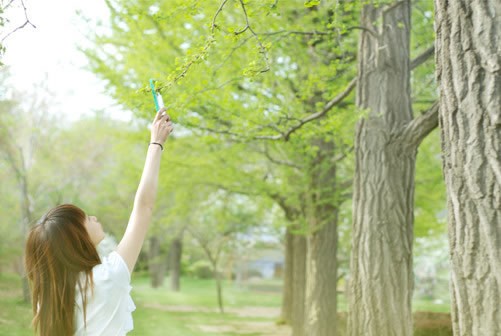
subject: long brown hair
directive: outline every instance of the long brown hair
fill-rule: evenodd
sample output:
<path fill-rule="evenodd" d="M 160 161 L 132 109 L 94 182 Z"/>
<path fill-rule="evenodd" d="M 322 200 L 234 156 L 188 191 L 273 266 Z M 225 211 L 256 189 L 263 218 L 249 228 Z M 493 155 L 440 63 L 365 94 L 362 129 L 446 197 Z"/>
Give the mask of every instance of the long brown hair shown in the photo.
<path fill-rule="evenodd" d="M 96 265 L 101 263 L 97 250 L 92 242 L 85 226 L 85 222 L 87 217 L 83 210 L 71 204 L 64 204 L 51 209 L 30 231 L 26 242 L 25 259 L 26 269 L 32 292 L 33 324 L 36 333 L 38 331 L 41 336 L 69 336 L 74 334 L 74 319 L 76 286 L 79 286 L 82 296 L 85 322 L 86 308 L 86 296 L 87 288 L 92 288 L 92 268 Z M 85 275 L 85 280 L 82 284 L 79 279 L 82 271 Z"/>

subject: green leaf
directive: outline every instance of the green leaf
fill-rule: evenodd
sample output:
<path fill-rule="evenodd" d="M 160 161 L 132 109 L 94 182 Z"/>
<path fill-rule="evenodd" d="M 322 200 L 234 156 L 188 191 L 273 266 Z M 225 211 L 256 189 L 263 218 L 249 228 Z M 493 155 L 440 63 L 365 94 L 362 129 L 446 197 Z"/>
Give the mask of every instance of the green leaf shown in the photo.
<path fill-rule="evenodd" d="M 321 1 L 319 0 L 309 0 L 304 3 L 304 6 L 308 8 L 312 7 L 317 6 L 319 5 Z"/>

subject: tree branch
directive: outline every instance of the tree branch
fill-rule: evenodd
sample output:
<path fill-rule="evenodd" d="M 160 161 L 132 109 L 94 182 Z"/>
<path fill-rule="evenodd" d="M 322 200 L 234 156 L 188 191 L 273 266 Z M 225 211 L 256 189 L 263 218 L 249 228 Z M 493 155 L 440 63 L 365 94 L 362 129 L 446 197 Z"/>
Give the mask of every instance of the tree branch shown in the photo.
<path fill-rule="evenodd" d="M 294 207 L 287 204 L 287 198 L 279 193 L 278 192 L 274 192 L 270 190 L 263 190 L 265 195 L 266 195 L 277 203 L 281 207 L 285 214 L 288 220 L 292 221 L 300 215 L 300 210 Z M 203 183 L 206 185 L 214 186 L 227 191 L 244 195 L 257 196 L 261 196 L 264 195 L 256 192 L 250 192 L 249 189 L 240 189 L 226 186 L 221 184 L 215 183 L 209 183 Z"/>
<path fill-rule="evenodd" d="M 356 85 L 357 78 L 354 78 L 348 85 L 346 89 L 340 94 L 326 104 L 322 110 L 316 113 L 312 114 L 305 118 L 301 119 L 299 123 L 291 128 L 287 131 L 278 135 L 268 136 L 262 136 L 254 137 L 257 139 L 275 140 L 279 140 L 283 139 L 287 141 L 292 133 L 296 131 L 304 125 L 309 122 L 319 118 L 323 116 L 334 106 L 339 103 L 350 94 L 353 89 Z M 411 61 L 411 70 L 412 70 L 426 61 L 430 57 L 434 54 L 434 45 Z"/>
<path fill-rule="evenodd" d="M 327 114 L 334 106 L 338 104 L 346 98 L 356 86 L 357 78 L 355 77 L 350 82 L 343 92 L 339 94 L 326 104 L 322 110 L 299 120 L 297 124 L 282 133 L 277 129 L 278 134 L 274 135 L 270 135 L 254 136 L 253 138 L 257 140 L 281 140 L 288 141 L 291 135 L 306 124 L 312 121 L 320 118 Z M 421 54 L 411 61 L 410 65 L 411 71 L 422 64 L 434 54 L 434 46 L 431 46 Z M 242 136 L 238 134 L 228 131 L 219 131 L 207 128 L 200 128 L 212 132 L 229 135 L 236 137 Z M 242 0 L 240 0 L 243 9 L 246 16 L 246 21 L 248 26 L 248 20 L 246 11 Z M 364 27 L 351 27 L 355 29 L 363 28 Z M 249 26 L 251 32 L 255 33 Z M 402 3 L 398 3 L 399 6 Z M 272 32 L 267 34 L 273 34 Z M 274 32 L 278 34 L 279 32 Z M 257 35 L 255 35 L 256 39 Z"/>
<path fill-rule="evenodd" d="M 204 89 L 199 90 L 194 92 L 195 96 L 196 94 L 205 93 L 203 92 L 218 90 L 227 85 L 232 83 L 233 82 L 238 81 L 244 79 L 243 75 L 242 77 L 236 77 L 226 81 L 226 82 L 223 83 L 213 87 L 208 87 Z"/>
<path fill-rule="evenodd" d="M 211 26 L 211 33 L 214 34 L 214 31 L 217 26 L 216 24 L 216 20 L 218 16 L 221 12 L 223 8 L 227 2 L 229 0 L 223 0 L 220 5 L 213 18 Z"/>
<path fill-rule="evenodd" d="M 424 138 L 434 129 L 438 126 L 438 116 L 439 104 L 437 100 L 430 109 L 424 113 L 419 116 L 415 118 L 404 128 L 402 132 L 404 143 L 410 146 L 417 148 Z"/>
<path fill-rule="evenodd" d="M 284 212 L 287 219 L 292 222 L 296 218 L 300 215 L 300 210 L 291 206 L 287 203 L 287 198 L 277 193 L 270 193 L 269 196 L 272 199 L 281 207 Z"/>
<path fill-rule="evenodd" d="M 2 8 L 2 11 L 5 11 L 9 6 L 10 8 L 10 5 L 16 0 L 11 0 L 5 5 L 6 6 Z"/>
<path fill-rule="evenodd" d="M 328 32 L 316 31 L 295 31 L 279 30 L 281 31 L 267 32 L 259 33 L 259 35 L 268 36 L 278 35 L 282 34 L 287 35 L 330 35 L 334 33 L 332 32 Z"/>
<path fill-rule="evenodd" d="M 25 17 L 25 22 L 21 25 L 16 28 L 12 31 L 10 32 L 0 40 L 0 43 L 2 43 L 11 35 L 17 31 L 27 26 L 27 25 L 31 25 L 33 28 L 37 28 L 36 27 L 29 19 L 27 13 L 27 9 L 24 3 L 24 0 L 20 0 L 20 1 L 22 5 Z M 7 8 L 12 2 L 12 1 L 6 5 L 8 6 L 4 7 Z"/>
<path fill-rule="evenodd" d="M 253 196 L 260 196 L 261 194 L 254 192 L 250 191 L 250 189 L 246 189 L 244 188 L 240 189 L 236 188 L 233 186 L 227 186 L 219 183 L 207 182 L 203 182 L 202 185 L 210 186 L 218 188 L 232 193 L 244 195 Z"/>
<path fill-rule="evenodd" d="M 239 0 L 240 3 L 245 16 L 246 23 L 246 27 L 240 32 L 237 32 L 234 34 L 239 35 L 237 34 L 242 33 L 248 29 L 255 38 L 258 44 L 266 64 L 266 68 L 263 69 L 258 72 L 263 73 L 269 71 L 271 67 L 269 61 L 266 49 L 255 32 L 250 25 L 248 16 L 246 8 L 244 3 L 243 0 Z"/>
<path fill-rule="evenodd" d="M 185 125 L 189 127 L 203 131 L 206 131 L 211 133 L 224 135 L 233 137 L 236 140 L 240 140 L 244 137 L 241 134 L 232 132 L 227 130 L 220 130 L 208 127 L 190 124 L 191 123 L 186 123 Z"/>
<path fill-rule="evenodd" d="M 231 52 L 227 55 L 227 56 L 213 71 L 213 77 L 219 70 L 219 69 L 223 67 L 230 58 L 231 60 L 231 58 L 235 52 L 252 38 L 252 36 L 250 36 L 241 41 L 240 44 L 232 48 Z"/>
<path fill-rule="evenodd" d="M 202 248 L 203 249 L 212 265 L 213 266 L 217 266 L 217 260 L 213 255 L 213 254 L 208 245 L 210 243 L 205 239 L 204 239 L 203 235 L 198 232 L 196 232 L 193 228 L 188 226 L 187 230 L 195 239 Z"/>
<path fill-rule="evenodd" d="M 290 135 L 299 129 L 307 123 L 320 118 L 327 114 L 331 109 L 349 95 L 356 85 L 357 79 L 353 78 L 344 91 L 339 94 L 325 105 L 323 109 L 300 120 L 298 124 L 292 127 L 284 133 L 279 135 L 269 136 L 257 136 L 254 138 L 259 139 L 278 140 L 282 139 L 288 142 Z"/>
<path fill-rule="evenodd" d="M 294 168 L 298 170 L 302 170 L 303 167 L 293 162 L 290 162 L 277 159 L 271 156 L 269 152 L 268 147 L 265 142 L 264 150 L 263 151 L 256 149 L 253 150 L 257 152 L 264 155 L 270 162 L 275 164 L 280 165 L 286 166 Z"/>
<path fill-rule="evenodd" d="M 340 155 L 338 155 L 333 158 L 333 162 L 338 162 L 342 160 L 347 157 L 348 154 L 350 153 L 354 150 L 354 146 L 350 146 L 347 150 L 343 151 Z"/>
<path fill-rule="evenodd" d="M 371 29 L 367 27 L 361 26 L 352 26 L 347 28 L 347 31 L 356 30 L 361 30 L 367 32 L 373 36 L 373 37 L 378 38 L 379 36 L 379 34 Z"/>
<path fill-rule="evenodd" d="M 430 47 L 421 54 L 411 61 L 411 62 L 410 66 L 412 71 L 414 69 L 425 62 L 429 58 L 434 55 L 435 49 L 434 45 Z"/>

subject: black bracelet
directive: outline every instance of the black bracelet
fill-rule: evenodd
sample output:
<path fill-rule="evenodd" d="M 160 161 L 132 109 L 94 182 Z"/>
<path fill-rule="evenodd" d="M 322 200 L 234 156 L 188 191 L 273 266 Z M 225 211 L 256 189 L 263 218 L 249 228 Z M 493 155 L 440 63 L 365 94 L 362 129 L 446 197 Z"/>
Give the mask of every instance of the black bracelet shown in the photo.
<path fill-rule="evenodd" d="M 159 143 L 155 142 L 151 142 L 150 145 L 153 144 L 155 144 L 160 146 L 162 151 L 164 150 L 163 145 Z"/>

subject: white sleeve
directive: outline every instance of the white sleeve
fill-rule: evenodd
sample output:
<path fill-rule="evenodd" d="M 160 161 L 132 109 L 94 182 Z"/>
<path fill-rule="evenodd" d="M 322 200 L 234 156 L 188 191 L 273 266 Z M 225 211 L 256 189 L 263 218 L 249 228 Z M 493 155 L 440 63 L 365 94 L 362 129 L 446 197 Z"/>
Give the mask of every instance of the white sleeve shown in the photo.
<path fill-rule="evenodd" d="M 103 258 L 102 264 L 96 266 L 93 274 L 95 282 L 112 282 L 114 286 L 117 286 L 129 289 L 131 278 L 128 268 L 125 262 L 121 256 L 115 251 L 112 251 L 108 256 Z"/>

